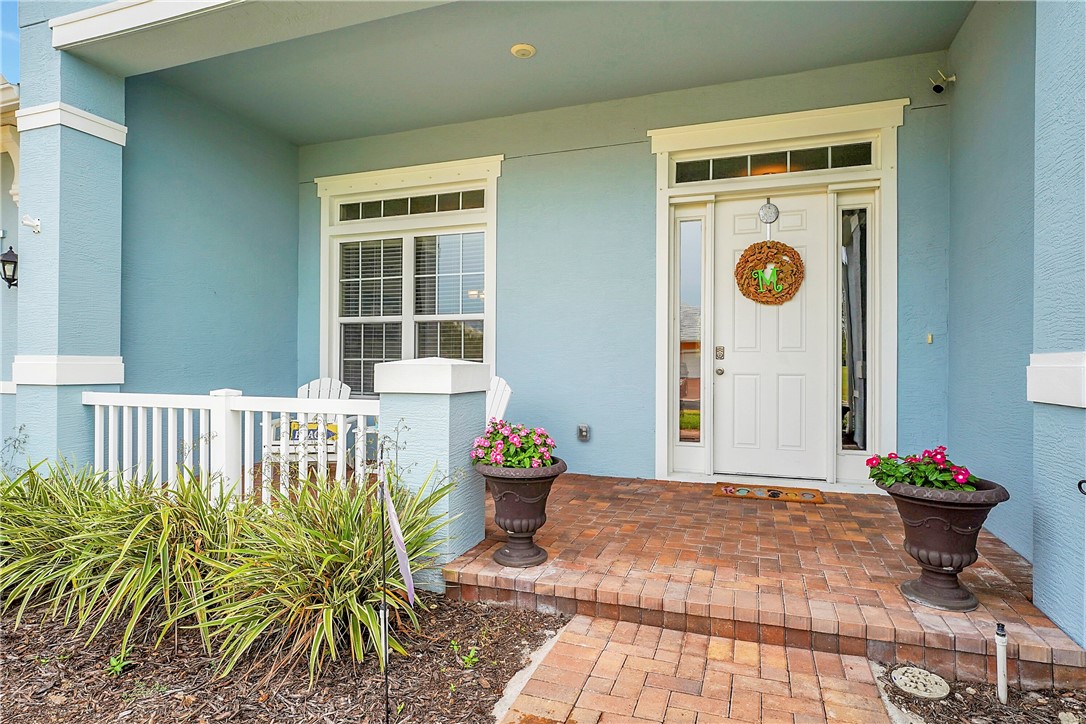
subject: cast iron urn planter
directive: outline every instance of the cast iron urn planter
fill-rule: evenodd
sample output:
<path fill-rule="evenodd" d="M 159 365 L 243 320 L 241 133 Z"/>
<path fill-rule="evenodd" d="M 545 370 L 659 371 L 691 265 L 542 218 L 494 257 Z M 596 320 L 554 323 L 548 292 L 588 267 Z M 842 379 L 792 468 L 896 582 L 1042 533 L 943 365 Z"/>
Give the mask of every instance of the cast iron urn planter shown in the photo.
<path fill-rule="evenodd" d="M 495 505 L 495 523 L 508 533 L 508 542 L 494 554 L 493 559 L 501 565 L 512 567 L 530 567 L 543 563 L 548 557 L 547 552 L 534 543 L 534 535 L 546 521 L 546 503 L 554 480 L 568 468 L 565 462 L 555 456 L 551 466 L 536 468 L 515 468 L 492 466 L 480 462 L 474 466 L 486 480 Z"/>
<path fill-rule="evenodd" d="M 939 489 L 896 483 L 886 489 L 897 505 L 904 529 L 906 551 L 923 569 L 919 578 L 901 584 L 900 589 L 907 599 L 938 609 L 952 611 L 972 611 L 978 606 L 978 600 L 958 579 L 958 574 L 978 559 L 976 546 L 979 532 L 992 507 L 1011 498 L 1008 491 L 997 483 L 977 478 L 974 491 Z"/>

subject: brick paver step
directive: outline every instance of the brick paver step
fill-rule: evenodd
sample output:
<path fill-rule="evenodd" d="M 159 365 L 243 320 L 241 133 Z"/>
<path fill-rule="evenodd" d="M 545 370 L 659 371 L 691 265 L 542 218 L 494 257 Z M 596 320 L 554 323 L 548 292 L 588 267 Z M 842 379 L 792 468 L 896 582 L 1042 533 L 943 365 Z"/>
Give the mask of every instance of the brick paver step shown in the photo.
<path fill-rule="evenodd" d="M 547 724 L 562 722 L 581 724 L 685 722 L 765 722 L 769 723 L 846 722 L 877 724 L 890 721 L 880 699 L 868 661 L 862 657 L 814 652 L 809 649 L 740 641 L 608 619 L 575 616 L 501 721 L 505 724 Z"/>
<path fill-rule="evenodd" d="M 889 496 L 827 493 L 824 505 L 714 498 L 711 485 L 566 475 L 556 481 L 548 503 L 548 521 L 535 539 L 551 556 L 543 565 L 525 569 L 506 568 L 492 562 L 493 551 L 504 543 L 504 533 L 493 526 L 490 500 L 486 541 L 444 567 L 449 596 L 509 603 L 526 608 L 557 611 L 727 639 L 921 665 L 948 678 L 968 681 L 995 680 L 995 622 L 1005 623 L 1009 637 L 1009 672 L 1012 684 L 1025 688 L 1086 687 L 1086 653 L 1032 604 L 1030 564 L 993 536 L 983 531 L 978 548 L 982 557 L 961 576 L 982 603 L 974 613 L 948 613 L 911 603 L 902 596 L 897 585 L 920 574 L 917 564 L 903 551 L 900 519 Z"/>

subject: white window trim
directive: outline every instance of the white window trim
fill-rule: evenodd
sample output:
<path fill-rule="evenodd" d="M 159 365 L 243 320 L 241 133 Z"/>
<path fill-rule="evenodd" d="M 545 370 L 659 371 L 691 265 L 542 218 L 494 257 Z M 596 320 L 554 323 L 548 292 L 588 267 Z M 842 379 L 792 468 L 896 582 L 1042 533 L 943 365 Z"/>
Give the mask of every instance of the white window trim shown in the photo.
<path fill-rule="evenodd" d="M 727 194 L 780 189 L 817 188 L 830 193 L 837 216 L 836 194 L 852 190 L 873 189 L 877 213 L 877 294 L 869 301 L 872 327 L 878 331 L 878 339 L 869 339 L 869 353 L 878 358 L 878 410 L 869 410 L 879 417 L 869 448 L 897 445 L 897 128 L 902 125 L 907 98 L 880 102 L 648 131 L 653 153 L 657 155 L 656 374 L 655 476 L 660 479 L 713 480 L 711 407 L 703 409 L 704 466 L 701 472 L 675 472 L 672 403 L 673 349 L 676 333 L 671 324 L 673 257 L 671 234 L 675 219 L 673 210 L 678 204 L 703 203 L 711 213 L 712 203 Z M 873 155 L 878 162 L 871 166 L 679 184 L 674 183 L 675 160 L 747 153 L 870 138 L 874 142 Z M 838 490 L 838 440 L 832 435 L 826 483 Z M 712 289 L 703 287 L 703 330 L 712 329 Z M 707 348 L 703 337 L 703 359 Z"/>
<path fill-rule="evenodd" d="M 321 202 L 320 317 L 320 375 L 338 377 L 339 317 L 335 305 L 338 295 L 338 244 L 342 241 L 416 234 L 428 230 L 447 230 L 453 233 L 474 230 L 484 230 L 484 361 L 494 372 L 496 359 L 496 237 L 497 181 L 504 156 L 499 155 L 464 160 L 316 178 L 317 192 Z M 485 194 L 485 208 L 340 222 L 336 211 L 339 203 L 373 199 L 434 193 L 483 187 Z M 405 237 L 404 276 L 404 300 L 413 292 L 413 269 L 408 270 L 407 241 Z M 405 350 L 414 351 L 414 328 L 404 327 Z"/>

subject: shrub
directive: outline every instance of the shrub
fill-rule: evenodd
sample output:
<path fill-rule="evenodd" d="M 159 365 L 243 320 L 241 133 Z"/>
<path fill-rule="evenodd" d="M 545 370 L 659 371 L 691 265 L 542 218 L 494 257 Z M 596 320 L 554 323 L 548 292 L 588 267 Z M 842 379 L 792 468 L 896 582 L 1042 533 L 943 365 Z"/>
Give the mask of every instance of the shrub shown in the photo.
<path fill-rule="evenodd" d="M 78 631 L 89 625 L 91 640 L 111 621 L 126 621 L 118 658 L 124 660 L 131 635 L 142 627 L 158 628 L 158 642 L 179 627 L 199 629 L 208 652 L 217 656 L 224 676 L 251 650 L 272 661 L 269 675 L 307 654 L 312 677 L 326 661 L 348 653 L 358 661 L 380 641 L 381 565 L 387 572 L 388 589 L 384 592 L 391 613 L 401 625 L 419 626 L 408 602 L 390 541 L 381 560 L 382 528 L 376 481 L 363 488 L 320 481 L 273 500 L 272 506 L 209 497 L 202 482 L 190 473 L 181 477 L 175 489 L 167 490 L 150 482 L 121 483 L 84 471 L 50 467 L 44 475 L 33 468 L 14 479 L 0 478 L 0 593 L 4 610 L 17 609 L 16 626 L 30 610 L 76 622 Z M 444 523 L 432 510 L 452 486 L 431 486 L 429 477 L 414 495 L 390 472 L 390 490 L 398 512 L 412 569 L 426 566 Z M 404 654 L 403 644 L 390 635 L 389 647 Z"/>
<path fill-rule="evenodd" d="M 90 624 L 92 640 L 109 621 L 127 621 L 120 648 L 123 657 L 132 634 L 140 624 L 161 626 L 159 640 L 170 632 L 179 609 L 205 621 L 209 565 L 216 551 L 231 549 L 233 537 L 251 516 L 252 506 L 210 499 L 198 478 L 191 474 L 181 475 L 176 488 L 168 491 L 148 481 L 120 483 L 88 472 L 52 467 L 44 475 L 33 469 L 4 484 L 0 506 L 5 523 L 0 538 L 3 560 L 0 566 L 0 585 L 5 610 L 18 603 L 17 623 L 29 607 L 43 607 L 45 615 L 63 615 L 66 622 L 77 621 L 77 631 Z"/>
<path fill-rule="evenodd" d="M 377 483 L 373 482 L 360 492 L 352 486 L 320 484 L 307 487 L 292 500 L 279 495 L 273 500 L 272 513 L 255 517 L 237 542 L 237 547 L 208 562 L 216 569 L 213 617 L 203 626 L 216 641 L 225 674 L 248 652 L 256 646 L 271 663 L 269 675 L 307 654 L 311 678 L 328 658 L 335 660 L 346 653 L 359 662 L 368 650 L 376 651 L 380 637 L 379 605 L 382 601 L 382 565 L 387 575 L 388 587 L 385 594 L 391 616 L 402 623 L 405 616 L 413 628 L 418 628 L 417 616 L 405 598 L 406 585 L 399 573 L 391 540 L 386 544 L 384 561 L 380 556 L 382 532 Z M 445 523 L 431 509 L 447 494 L 451 486 L 432 487 L 428 478 L 414 495 L 399 485 L 394 471 L 390 488 L 400 521 L 412 569 L 423 567 L 440 539 L 437 535 Z M 406 654 L 401 643 L 390 633 L 389 648 Z"/>

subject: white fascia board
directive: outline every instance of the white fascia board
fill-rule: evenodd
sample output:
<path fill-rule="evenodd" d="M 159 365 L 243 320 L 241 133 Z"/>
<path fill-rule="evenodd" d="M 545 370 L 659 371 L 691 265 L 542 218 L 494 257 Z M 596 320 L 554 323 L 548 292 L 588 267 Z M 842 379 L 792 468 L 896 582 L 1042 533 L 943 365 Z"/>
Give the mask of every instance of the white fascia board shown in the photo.
<path fill-rule="evenodd" d="M 1086 408 L 1086 352 L 1064 352 L 1056 353 L 1030 354 L 1030 364 L 1026 369 L 1027 382 L 1026 395 L 1028 401 L 1032 402 L 1082 408 Z"/>
<path fill-rule="evenodd" d="M 908 98 L 854 105 L 828 109 L 821 109 L 653 130 L 648 132 L 654 154 L 667 153 L 688 150 L 844 133 L 849 133 L 902 126 L 903 122 L 903 108 L 911 102 Z"/>
<path fill-rule="evenodd" d="M 318 197 L 334 196 L 374 191 L 391 191 L 401 188 L 420 187 L 470 181 L 483 181 L 499 178 L 504 154 L 486 157 L 397 168 L 316 178 Z"/>
<path fill-rule="evenodd" d="M 19 134 L 26 131 L 58 125 L 65 126 L 122 146 L 126 143 L 127 127 L 62 102 L 53 102 L 19 110 L 16 114 Z"/>
<path fill-rule="evenodd" d="M 375 364 L 374 381 L 374 391 L 379 394 L 433 394 L 448 395 L 475 392 L 486 392 L 489 388 L 491 375 L 490 364 L 453 359 L 435 358 L 415 359 Z"/>
<path fill-rule="evenodd" d="M 49 386 L 72 385 L 124 384 L 124 366 L 122 357 L 118 356 L 50 355 L 16 355 L 12 364 L 12 381 L 18 385 L 36 385 Z"/>
<path fill-rule="evenodd" d="M 16 394 L 16 383 L 12 381 L 0 381 L 0 395 L 12 395 Z"/>
<path fill-rule="evenodd" d="M 96 7 L 51 19 L 49 25 L 53 32 L 52 40 L 55 49 L 66 49 L 97 40 L 139 30 L 222 8 L 245 0 L 116 0 Z"/>

